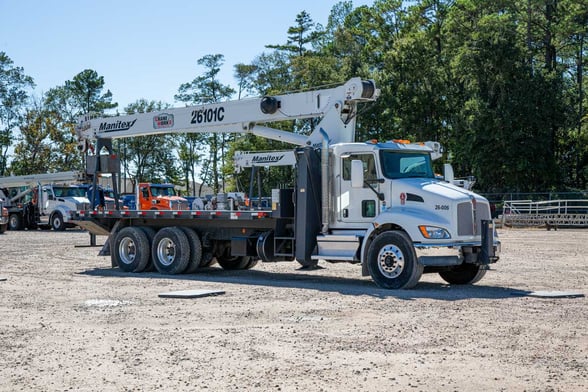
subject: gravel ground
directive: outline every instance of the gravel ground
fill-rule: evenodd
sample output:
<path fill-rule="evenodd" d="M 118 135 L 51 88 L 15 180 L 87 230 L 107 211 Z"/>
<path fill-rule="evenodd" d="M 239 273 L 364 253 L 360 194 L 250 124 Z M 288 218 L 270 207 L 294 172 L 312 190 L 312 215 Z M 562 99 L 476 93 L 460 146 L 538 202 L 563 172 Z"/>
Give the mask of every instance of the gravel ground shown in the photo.
<path fill-rule="evenodd" d="M 588 230 L 541 230 L 501 229 L 502 258 L 476 286 L 448 286 L 436 274 L 424 275 L 414 290 L 388 291 L 377 288 L 369 278 L 362 278 L 359 265 L 329 264 L 317 271 L 299 271 L 297 263 L 258 264 L 253 270 L 232 272 L 213 267 L 193 275 L 165 276 L 156 273 L 128 274 L 110 268 L 110 258 L 96 256 L 99 248 L 89 246 L 89 234 L 74 229 L 66 232 L 6 232 L 0 239 L 0 391 L 151 391 L 155 390 L 262 391 L 413 391 L 588 391 L 588 307 L 586 298 L 536 298 L 519 294 L 539 290 L 573 291 L 588 295 Z M 224 290 L 226 294 L 196 299 L 160 299 L 158 293 L 192 289 Z"/>

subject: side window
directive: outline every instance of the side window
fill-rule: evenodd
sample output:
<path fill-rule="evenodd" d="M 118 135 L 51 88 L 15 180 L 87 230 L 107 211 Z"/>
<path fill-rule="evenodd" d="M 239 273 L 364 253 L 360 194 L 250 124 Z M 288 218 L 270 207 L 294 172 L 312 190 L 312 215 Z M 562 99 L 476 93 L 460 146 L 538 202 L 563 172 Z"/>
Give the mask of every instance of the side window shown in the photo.
<path fill-rule="evenodd" d="M 142 192 L 143 198 L 148 198 L 149 196 L 149 194 L 147 188 L 142 188 Z"/>
<path fill-rule="evenodd" d="M 362 203 L 362 217 L 375 217 L 376 215 L 376 205 L 374 200 L 363 200 Z"/>
<path fill-rule="evenodd" d="M 351 161 L 356 160 L 361 160 L 363 164 L 364 172 L 364 177 L 366 181 L 374 180 L 378 178 L 377 173 L 374 155 L 372 154 L 353 154 L 342 158 L 342 168 L 343 180 L 347 181 L 351 181 Z"/>

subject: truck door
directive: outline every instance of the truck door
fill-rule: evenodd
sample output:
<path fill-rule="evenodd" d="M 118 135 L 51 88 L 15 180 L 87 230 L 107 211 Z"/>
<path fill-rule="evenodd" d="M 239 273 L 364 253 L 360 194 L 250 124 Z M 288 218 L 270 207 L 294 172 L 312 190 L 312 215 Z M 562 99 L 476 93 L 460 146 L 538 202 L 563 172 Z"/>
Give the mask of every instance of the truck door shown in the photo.
<path fill-rule="evenodd" d="M 352 154 L 341 157 L 341 174 L 338 178 L 337 212 L 339 221 L 352 223 L 370 223 L 379 211 L 380 203 L 375 192 L 366 185 L 362 188 L 353 188 L 351 185 L 351 162 L 354 160 L 360 160 L 363 165 L 365 182 L 369 183 L 379 192 L 379 184 L 376 180 L 380 178 L 376 164 L 376 160 L 373 153 L 362 153 L 360 154 Z"/>
<path fill-rule="evenodd" d="M 55 197 L 51 188 L 47 186 L 43 186 L 41 189 L 41 192 L 39 192 L 39 199 L 38 203 L 40 210 L 41 215 L 44 215 L 48 211 L 50 211 L 55 203 Z"/>

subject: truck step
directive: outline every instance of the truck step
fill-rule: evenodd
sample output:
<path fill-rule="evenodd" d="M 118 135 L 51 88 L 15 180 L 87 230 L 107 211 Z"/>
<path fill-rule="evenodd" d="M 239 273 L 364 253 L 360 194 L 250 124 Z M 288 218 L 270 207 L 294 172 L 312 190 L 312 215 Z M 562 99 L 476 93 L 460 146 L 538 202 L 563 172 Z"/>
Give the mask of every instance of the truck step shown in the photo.
<path fill-rule="evenodd" d="M 318 253 L 310 257 L 314 260 L 323 259 L 323 260 L 346 261 L 357 261 L 357 256 L 356 258 L 357 251 L 360 245 L 360 237 L 354 234 L 353 235 L 339 234 L 327 234 L 317 236 L 317 245 Z"/>
<path fill-rule="evenodd" d="M 295 251 L 294 242 L 295 238 L 291 237 L 274 237 L 274 250 L 275 248 L 274 254 L 275 256 L 286 257 L 294 257 L 294 249 Z"/>

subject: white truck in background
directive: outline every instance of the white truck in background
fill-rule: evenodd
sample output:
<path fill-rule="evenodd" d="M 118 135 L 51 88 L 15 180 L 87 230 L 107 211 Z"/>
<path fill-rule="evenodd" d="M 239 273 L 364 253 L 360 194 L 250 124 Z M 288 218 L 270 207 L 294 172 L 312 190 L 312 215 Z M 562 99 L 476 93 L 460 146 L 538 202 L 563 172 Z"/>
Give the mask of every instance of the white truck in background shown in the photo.
<path fill-rule="evenodd" d="M 6 232 L 8 227 L 8 210 L 5 206 L 5 204 L 4 200 L 0 197 L 0 234 L 2 234 Z"/>
<path fill-rule="evenodd" d="M 225 102 L 110 118 L 82 118 L 76 128 L 81 150 L 106 151 L 113 157 L 112 139 L 166 133 L 189 132 L 247 133 L 294 144 L 296 183 L 293 188 L 273 190 L 271 208 L 262 210 L 162 211 L 76 211 L 73 217 L 77 224 L 94 234 L 110 236 L 100 254 L 111 256 L 112 265 L 128 272 L 142 272 L 152 263 L 163 274 L 192 273 L 217 261 L 225 269 L 249 269 L 258 262 L 297 261 L 304 267 L 314 268 L 319 261 L 360 263 L 363 276 L 369 275 L 378 286 L 389 289 L 411 288 L 416 285 L 423 273 L 437 273 L 450 284 L 472 284 L 482 278 L 490 264 L 497 261 L 500 247 L 491 219 L 489 202 L 484 197 L 437 178 L 431 167 L 437 144 L 429 145 L 402 141 L 354 143 L 358 103 L 375 101 L 379 94 L 373 81 L 354 78 L 339 87 L 251 99 Z M 268 128 L 267 123 L 304 118 L 321 118 L 309 136 Z M 102 171 L 115 174 L 101 155 L 93 174 L 95 179 Z"/>
<path fill-rule="evenodd" d="M 39 227 L 49 227 L 61 231 L 74 226 L 70 221 L 72 211 L 90 209 L 90 203 L 87 197 L 85 188 L 74 184 L 84 180 L 83 174 L 74 171 L 67 172 L 14 176 L 0 178 L 0 198 L 3 199 L 8 213 L 8 228 L 12 230 L 35 229 Z"/>

